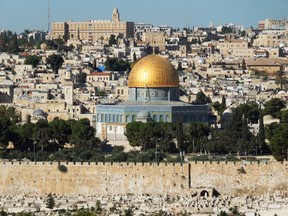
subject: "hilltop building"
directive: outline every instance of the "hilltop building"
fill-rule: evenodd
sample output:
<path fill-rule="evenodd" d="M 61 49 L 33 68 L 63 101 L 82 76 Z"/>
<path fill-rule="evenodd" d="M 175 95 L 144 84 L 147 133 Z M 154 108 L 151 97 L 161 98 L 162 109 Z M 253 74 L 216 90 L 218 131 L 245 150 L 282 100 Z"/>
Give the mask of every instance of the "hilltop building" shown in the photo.
<path fill-rule="evenodd" d="M 119 12 L 117 8 L 114 8 L 112 15 L 112 20 L 92 20 L 80 22 L 69 21 L 63 22 L 52 22 L 52 27 L 51 38 L 54 39 L 61 38 L 75 40 L 80 40 L 90 42 L 95 42 L 99 39 L 102 38 L 106 39 L 110 37 L 110 35 L 118 35 L 123 36 L 129 38 L 134 38 L 134 22 L 120 21 L 120 16 Z"/>
<path fill-rule="evenodd" d="M 196 105 L 190 104 L 179 100 L 179 79 L 178 74 L 173 65 L 167 60 L 157 55 L 149 55 L 139 60 L 133 68 L 130 74 L 128 83 L 129 91 L 128 101 L 113 105 L 102 104 L 96 105 L 96 112 L 94 119 L 97 137 L 103 139 L 107 139 L 111 141 L 125 141 L 126 139 L 124 132 L 126 124 L 135 121 L 148 122 L 152 120 L 156 122 L 171 122 L 175 123 L 179 120 L 181 120 L 185 126 L 191 122 L 200 122 L 208 124 L 210 123 L 210 108 L 208 104 Z"/>
<path fill-rule="evenodd" d="M 288 26 L 288 20 L 282 19 L 283 20 L 278 20 L 268 19 L 267 17 L 267 19 L 259 21 L 258 24 L 258 29 L 264 30 L 265 29 L 286 29 Z"/>

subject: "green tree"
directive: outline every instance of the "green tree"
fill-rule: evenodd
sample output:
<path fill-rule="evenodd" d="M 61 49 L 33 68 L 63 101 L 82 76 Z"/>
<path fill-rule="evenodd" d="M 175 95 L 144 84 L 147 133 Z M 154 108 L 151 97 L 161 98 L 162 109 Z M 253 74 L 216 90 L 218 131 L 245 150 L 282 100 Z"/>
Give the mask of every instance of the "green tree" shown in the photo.
<path fill-rule="evenodd" d="M 117 43 L 116 36 L 112 34 L 111 34 L 109 38 L 109 46 L 117 45 Z"/>
<path fill-rule="evenodd" d="M 99 146 L 100 142 L 99 138 L 95 137 L 95 129 L 90 125 L 90 121 L 87 119 L 81 119 L 77 121 L 75 120 L 70 120 L 68 121 L 68 125 L 70 125 L 72 133 L 69 137 L 69 142 L 75 146 L 77 148 L 96 148 Z"/>
<path fill-rule="evenodd" d="M 206 140 L 207 142 L 207 139 L 211 131 L 210 127 L 202 123 L 198 123 L 194 122 L 196 123 L 190 123 L 188 129 L 189 146 L 189 150 L 186 150 L 189 152 L 193 151 L 194 153 L 197 149 L 197 151 L 201 149 L 201 145 L 199 144 L 203 143 L 202 141 Z"/>
<path fill-rule="evenodd" d="M 280 117 L 280 111 L 286 107 L 286 105 L 284 101 L 278 98 L 272 98 L 272 99 L 268 101 L 264 104 L 265 110 L 264 108 L 264 112 L 267 116 L 267 114 L 274 116 L 272 117 Z"/>
<path fill-rule="evenodd" d="M 223 26 L 221 30 L 222 34 L 225 34 L 232 33 L 232 28 L 229 26 Z"/>
<path fill-rule="evenodd" d="M 136 62 L 137 60 L 136 54 L 137 53 L 133 52 L 133 62 Z"/>
<path fill-rule="evenodd" d="M 246 62 L 244 58 L 243 57 L 241 67 L 243 71 L 246 70 L 247 66 L 246 68 Z"/>
<path fill-rule="evenodd" d="M 281 118 L 280 119 L 281 123 L 288 123 L 288 110 L 284 110 L 282 111 L 281 112 Z"/>
<path fill-rule="evenodd" d="M 194 103 L 199 104 L 204 104 L 211 103 L 211 99 L 204 94 L 203 91 L 201 91 L 197 93 L 196 96 L 196 101 L 195 99 Z"/>
<path fill-rule="evenodd" d="M 139 146 L 144 151 L 155 148 L 157 142 L 157 147 L 159 151 L 171 152 L 175 152 L 175 143 L 173 142 L 175 129 L 174 124 L 170 123 L 158 122 L 151 122 L 145 123 L 134 121 L 136 122 L 131 122 L 126 125 L 125 131 L 125 135 L 127 138 L 131 146 Z"/>
<path fill-rule="evenodd" d="M 18 53 L 20 51 L 17 38 L 17 34 L 15 33 L 10 39 L 9 37 L 8 44 L 6 50 L 6 52 L 11 53 Z"/>
<path fill-rule="evenodd" d="M 181 120 L 179 120 L 177 121 L 176 130 L 176 134 L 177 146 L 180 151 L 186 150 L 184 135 L 184 133 L 183 124 Z"/>
<path fill-rule="evenodd" d="M 221 117 L 223 113 L 226 109 L 227 108 L 226 103 L 226 98 L 223 94 L 222 97 L 222 98 L 219 112 L 218 112 Z"/>
<path fill-rule="evenodd" d="M 68 142 L 69 137 L 72 133 L 70 126 L 66 121 L 57 118 L 55 119 L 49 123 L 49 127 L 51 128 L 51 132 L 53 139 L 54 143 L 58 146 L 61 147 L 65 146 L 63 145 Z"/>
<path fill-rule="evenodd" d="M 96 212 L 100 214 L 101 214 L 103 210 L 101 204 L 101 203 L 98 199 L 96 202 Z"/>
<path fill-rule="evenodd" d="M 131 122 L 126 125 L 125 135 L 127 138 L 131 146 L 140 146 L 142 150 L 146 151 L 147 150 L 155 147 L 153 140 L 153 131 L 155 123 L 153 122 L 144 123 L 140 122 Z"/>
<path fill-rule="evenodd" d="M 242 118 L 241 134 L 241 138 L 239 139 L 238 140 L 238 149 L 240 152 L 247 153 L 250 149 L 248 148 L 254 148 L 248 144 L 251 144 L 249 143 L 250 139 L 249 138 L 250 132 L 248 128 L 248 121 L 246 113 L 243 113 Z"/>
<path fill-rule="evenodd" d="M 125 60 L 116 58 L 111 58 L 107 57 L 106 61 L 104 63 L 105 67 L 106 65 L 107 70 L 118 71 L 127 71 L 125 70 L 130 69 L 130 64 L 127 59 L 125 62 Z"/>
<path fill-rule="evenodd" d="M 274 133 L 271 139 L 270 140 L 270 147 L 273 155 L 276 160 L 279 161 L 287 160 L 288 158 L 288 154 L 287 156 L 288 150 L 288 124 L 286 123 L 282 123 L 284 124 L 280 124 L 273 132 Z"/>
<path fill-rule="evenodd" d="M 133 216 L 133 211 L 131 207 L 129 207 L 129 208 L 124 210 L 125 214 L 125 216 Z"/>
<path fill-rule="evenodd" d="M 30 123 L 26 123 L 17 128 L 17 133 L 19 137 L 19 141 L 18 142 L 14 142 L 15 147 L 23 151 L 30 149 L 31 151 L 33 148 L 33 140 L 31 136 L 33 133 L 34 124 Z"/>
<path fill-rule="evenodd" d="M 283 85 L 286 85 L 287 84 L 287 80 L 284 76 L 284 71 L 280 70 L 282 71 L 277 71 L 276 74 L 276 81 L 275 79 L 276 84 L 280 85 L 280 89 L 283 89 Z"/>
<path fill-rule="evenodd" d="M 214 109 L 214 111 L 215 109 L 220 116 L 222 115 L 220 115 L 221 107 L 221 103 L 220 105 L 219 101 L 217 101 L 213 103 L 212 106 Z"/>
<path fill-rule="evenodd" d="M 183 63 L 179 62 L 178 63 L 177 71 L 183 71 L 182 64 Z"/>
<path fill-rule="evenodd" d="M 46 199 L 46 207 L 50 209 L 53 209 L 55 206 L 55 200 L 51 193 L 49 193 Z"/>
<path fill-rule="evenodd" d="M 47 57 L 49 58 L 46 59 L 47 65 L 48 63 L 51 67 L 53 71 L 53 72 L 57 74 L 59 69 L 62 65 L 64 62 L 63 57 L 61 55 L 53 54 Z"/>
<path fill-rule="evenodd" d="M 6 106 L 1 105 L 0 108 L 0 146 L 4 148 L 6 147 L 9 141 L 13 141 L 13 142 L 18 140 L 18 136 L 15 136 L 18 134 L 15 134 L 17 127 L 16 125 L 19 121 L 20 117 L 19 118 L 19 114 L 17 114 L 15 108 L 11 107 L 7 108 Z"/>
<path fill-rule="evenodd" d="M 31 55 L 31 56 L 26 57 L 25 62 L 25 64 L 31 65 L 35 68 L 40 62 L 42 58 L 39 56 L 35 55 Z"/>
<path fill-rule="evenodd" d="M 257 137 L 257 148 L 259 148 L 261 154 L 262 153 L 270 153 L 270 150 L 265 141 L 265 130 L 263 120 L 263 115 L 261 112 L 259 119 L 259 131 Z"/>
<path fill-rule="evenodd" d="M 260 110 L 259 109 L 258 104 L 254 103 L 247 103 L 239 105 L 239 108 L 241 113 L 246 115 L 248 119 L 249 122 L 252 123 L 258 123 L 259 118 L 260 114 Z"/>
<path fill-rule="evenodd" d="M 47 121 L 43 120 L 39 120 L 34 126 L 32 135 L 33 141 L 35 144 L 35 146 L 40 147 L 43 152 L 44 148 L 48 148 L 50 143 L 51 134 L 51 130 L 50 129 Z"/>

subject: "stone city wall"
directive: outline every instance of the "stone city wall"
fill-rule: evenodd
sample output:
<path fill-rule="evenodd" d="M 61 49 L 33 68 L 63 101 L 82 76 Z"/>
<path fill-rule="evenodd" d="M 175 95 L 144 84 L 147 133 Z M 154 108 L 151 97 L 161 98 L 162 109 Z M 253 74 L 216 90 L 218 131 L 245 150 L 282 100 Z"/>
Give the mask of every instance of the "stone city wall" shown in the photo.
<path fill-rule="evenodd" d="M 194 162 L 181 164 L 163 163 L 106 163 L 40 162 L 0 162 L 0 195 L 28 194 L 43 195 L 49 193 L 54 193 L 60 195 L 75 195 L 79 194 L 86 195 L 133 194 L 184 194 L 186 195 L 198 193 L 205 189 L 210 193 L 214 187 L 221 194 L 230 194 L 241 195 L 246 194 L 261 195 L 278 192 L 283 194 L 287 194 L 288 180 L 288 162 L 283 163 L 271 162 L 269 163 L 245 162 Z"/>

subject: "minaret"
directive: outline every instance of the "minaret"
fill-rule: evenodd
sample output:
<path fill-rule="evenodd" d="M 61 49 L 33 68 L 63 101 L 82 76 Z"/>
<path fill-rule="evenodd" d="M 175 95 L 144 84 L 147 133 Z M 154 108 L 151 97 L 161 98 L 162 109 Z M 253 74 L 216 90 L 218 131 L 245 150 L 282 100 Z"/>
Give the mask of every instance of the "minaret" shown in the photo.
<path fill-rule="evenodd" d="M 118 11 L 118 8 L 116 8 L 113 10 L 112 17 L 112 22 L 120 22 L 120 15 Z"/>
<path fill-rule="evenodd" d="M 70 83 L 65 85 L 64 88 L 64 95 L 65 101 L 67 105 L 73 105 L 73 84 L 72 82 Z"/>

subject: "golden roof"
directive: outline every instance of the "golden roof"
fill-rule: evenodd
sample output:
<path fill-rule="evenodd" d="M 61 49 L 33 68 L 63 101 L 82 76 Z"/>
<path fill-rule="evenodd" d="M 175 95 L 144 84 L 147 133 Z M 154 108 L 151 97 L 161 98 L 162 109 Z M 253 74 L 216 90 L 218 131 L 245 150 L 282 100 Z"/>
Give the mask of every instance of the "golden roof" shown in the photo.
<path fill-rule="evenodd" d="M 131 71 L 129 76 L 128 87 L 165 87 L 179 87 L 179 79 L 178 74 L 173 65 L 167 60 L 159 56 L 152 54 L 154 55 L 149 55 L 139 60 L 134 66 Z"/>

